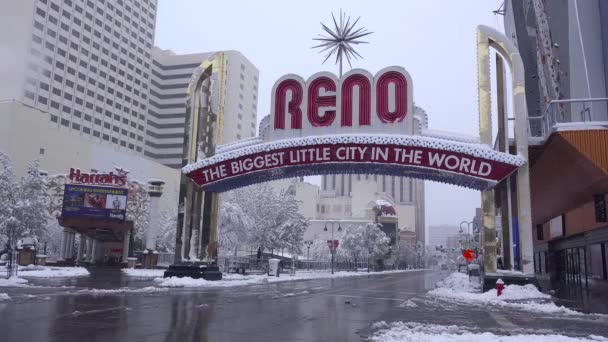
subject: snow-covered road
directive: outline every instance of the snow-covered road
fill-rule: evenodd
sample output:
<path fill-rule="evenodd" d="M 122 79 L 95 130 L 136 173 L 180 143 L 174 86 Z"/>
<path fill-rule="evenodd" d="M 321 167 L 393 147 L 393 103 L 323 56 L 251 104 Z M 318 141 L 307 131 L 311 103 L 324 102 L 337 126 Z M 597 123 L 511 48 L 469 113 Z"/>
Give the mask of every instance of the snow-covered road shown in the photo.
<path fill-rule="evenodd" d="M 267 276 L 250 276 L 228 275 L 223 282 L 238 284 L 220 287 L 202 283 L 191 283 L 195 286 L 160 286 L 164 280 L 154 281 L 158 273 L 147 271 L 146 277 L 125 276 L 117 269 L 112 274 L 98 273 L 93 269 L 90 276 L 69 278 L 56 284 L 54 279 L 32 279 L 33 286 L 1 288 L 0 294 L 0 329 L 7 341 L 29 340 L 34 341 L 59 340 L 66 342 L 88 340 L 91 326 L 96 326 L 96 335 L 113 340 L 162 340 L 255 341 L 470 341 L 604 341 L 608 334 L 608 318 L 598 315 L 591 315 L 529 310 L 497 304 L 490 294 L 475 293 L 468 283 L 446 272 L 424 271 L 321 278 L 302 272 L 299 278 L 282 275 L 279 279 L 293 279 L 289 281 L 258 281 Z M 545 304 L 551 301 L 545 295 L 529 288 L 515 290 L 507 288 L 504 303 L 519 303 L 530 300 Z M 450 289 L 456 297 L 446 295 Z"/>

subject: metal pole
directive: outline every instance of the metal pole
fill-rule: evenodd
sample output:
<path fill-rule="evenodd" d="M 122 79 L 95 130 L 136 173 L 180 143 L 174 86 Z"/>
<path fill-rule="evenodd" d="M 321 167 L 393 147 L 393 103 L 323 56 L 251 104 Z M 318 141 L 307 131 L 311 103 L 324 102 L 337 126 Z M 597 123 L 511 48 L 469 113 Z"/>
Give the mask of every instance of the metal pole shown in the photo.
<path fill-rule="evenodd" d="M 335 255 L 334 246 L 334 224 L 332 221 L 331 226 L 331 234 L 332 238 L 331 245 L 332 246 L 331 251 L 331 273 L 333 276 L 334 272 L 334 253 Z"/>
<path fill-rule="evenodd" d="M 310 245 L 308 245 L 307 248 L 307 267 L 308 265 L 307 269 L 310 270 L 310 256 L 309 258 L 310 252 Z"/>

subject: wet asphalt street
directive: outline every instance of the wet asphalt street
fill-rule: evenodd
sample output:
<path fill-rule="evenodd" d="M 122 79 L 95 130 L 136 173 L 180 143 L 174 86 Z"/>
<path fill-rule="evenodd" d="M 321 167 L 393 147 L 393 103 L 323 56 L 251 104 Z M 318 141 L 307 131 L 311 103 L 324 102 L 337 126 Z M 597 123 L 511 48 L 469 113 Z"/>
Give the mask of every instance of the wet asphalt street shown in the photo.
<path fill-rule="evenodd" d="M 89 277 L 67 280 L 33 281 L 35 288 L 1 288 L 0 292 L 8 292 L 12 300 L 0 302 L 0 341 L 102 341 L 106 342 L 129 341 L 248 341 L 363 341 L 369 335 L 371 324 L 378 321 L 408 321 L 446 325 L 456 325 L 503 334 L 541 331 L 580 336 L 592 334 L 608 336 L 608 318 L 561 317 L 456 304 L 427 296 L 426 292 L 448 273 L 429 271 L 335 279 L 311 280 L 225 288 L 175 289 L 153 289 L 148 293 L 137 289 L 155 285 L 151 280 L 135 280 L 120 276 L 117 270 L 96 271 Z M 88 290 L 91 288 L 112 289 L 109 294 Z"/>

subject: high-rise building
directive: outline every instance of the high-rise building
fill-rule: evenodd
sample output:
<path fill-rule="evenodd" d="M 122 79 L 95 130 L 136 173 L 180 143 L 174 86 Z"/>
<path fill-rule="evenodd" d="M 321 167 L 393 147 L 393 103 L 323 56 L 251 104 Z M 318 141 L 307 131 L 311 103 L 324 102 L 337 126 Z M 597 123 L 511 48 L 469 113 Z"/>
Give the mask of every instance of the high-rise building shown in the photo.
<path fill-rule="evenodd" d="M 223 94 L 216 94 L 215 98 L 223 99 L 223 134 L 222 144 L 225 144 L 255 136 L 257 124 L 258 72 L 257 68 L 238 51 L 227 51 L 177 55 L 171 51 L 154 48 L 153 53 L 153 64 L 151 74 L 151 88 L 150 93 L 145 155 L 156 160 L 165 165 L 173 167 L 181 167 L 184 134 L 185 110 L 185 103 L 187 88 L 193 72 L 201 63 L 219 53 L 223 53 L 226 61 L 225 87 L 217 87 Z"/>
<path fill-rule="evenodd" d="M 430 225 L 428 228 L 428 246 L 432 249 L 441 246 L 445 248 L 448 244 L 448 238 L 459 235 L 460 228 L 458 226 L 446 225 Z"/>
<path fill-rule="evenodd" d="M 146 121 L 148 109 L 149 73 L 157 7 L 156 0 L 117 0 L 113 1 L 69 0 L 21 0 L 8 2 L 0 15 L 0 80 L 0 99 L 18 101 L 48 114 L 48 119 L 52 124 L 64 127 L 96 142 L 108 144 L 121 149 L 143 154 Z"/>
<path fill-rule="evenodd" d="M 608 2 L 600 0 L 577 1 L 505 0 L 504 5 L 504 23 L 505 33 L 519 50 L 524 68 L 526 103 L 530 122 L 529 157 L 535 276 L 543 290 L 583 287 L 590 298 L 601 298 L 607 294 L 608 274 L 608 225 L 607 221 L 608 165 L 605 157 L 608 153 L 608 57 Z M 505 248 L 504 268 L 520 268 L 525 261 L 521 259 L 516 237 L 521 234 L 512 214 L 512 204 L 501 200 L 496 210 L 502 213 L 503 241 L 515 240 L 513 248 Z M 600 311 L 604 310 L 601 301 L 585 301 L 581 309 L 595 312 L 596 302 Z M 506 185 L 498 184 L 501 194 L 509 189 Z M 511 185 L 517 180 L 512 177 Z"/>

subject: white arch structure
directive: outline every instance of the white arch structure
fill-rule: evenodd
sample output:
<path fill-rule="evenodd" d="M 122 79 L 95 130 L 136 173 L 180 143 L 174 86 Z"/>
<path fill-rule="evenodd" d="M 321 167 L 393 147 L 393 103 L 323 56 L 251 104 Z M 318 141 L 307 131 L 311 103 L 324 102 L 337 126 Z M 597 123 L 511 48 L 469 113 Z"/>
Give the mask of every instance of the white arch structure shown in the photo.
<path fill-rule="evenodd" d="M 519 229 L 519 241 L 512 242 L 519 244 L 522 271 L 526 276 L 534 274 L 529 173 L 528 152 L 528 139 L 529 135 L 528 116 L 525 96 L 524 69 L 523 62 L 518 50 L 505 35 L 488 26 L 479 25 L 477 29 L 477 43 L 478 87 L 480 134 L 481 143 L 493 146 L 492 129 L 490 67 L 490 48 L 494 49 L 507 63 L 511 69 L 512 89 L 512 105 L 514 116 L 514 133 L 516 154 L 527 162 L 519 167 L 516 174 L 517 204 L 517 221 Z M 484 238 L 484 249 L 485 253 L 484 264 L 486 274 L 496 272 L 496 232 L 494 190 L 490 189 L 482 191 L 482 202 Z M 498 110 L 498 120 L 503 129 L 499 132 L 498 139 L 507 141 L 506 116 L 503 110 Z M 502 73 L 501 62 L 497 62 L 497 72 Z M 508 154 L 508 143 L 502 145 L 504 152 Z M 503 95 L 499 93 L 499 98 Z"/>

